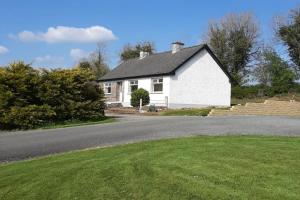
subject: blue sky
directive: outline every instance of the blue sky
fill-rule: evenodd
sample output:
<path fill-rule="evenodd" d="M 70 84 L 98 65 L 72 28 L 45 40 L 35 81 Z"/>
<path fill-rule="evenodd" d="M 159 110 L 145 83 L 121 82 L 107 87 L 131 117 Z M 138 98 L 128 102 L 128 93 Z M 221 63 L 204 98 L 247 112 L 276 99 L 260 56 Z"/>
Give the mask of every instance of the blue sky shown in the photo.
<path fill-rule="evenodd" d="M 0 15 L 0 65 L 5 65 L 16 60 L 23 60 L 27 62 L 33 62 L 33 66 L 38 66 L 51 68 L 58 67 L 72 67 L 80 57 L 83 57 L 96 48 L 97 41 L 106 42 L 107 60 L 111 68 L 115 67 L 119 60 L 118 55 L 123 46 L 128 43 L 134 43 L 146 40 L 155 42 L 157 52 L 169 50 L 171 42 L 178 40 L 182 41 L 188 46 L 198 44 L 205 33 L 209 21 L 218 19 L 231 12 L 249 11 L 255 14 L 260 22 L 262 39 L 268 40 L 272 38 L 271 22 L 274 15 L 286 15 L 289 10 L 299 5 L 299 0 L 235 0 L 219 1 L 213 0 L 209 1 L 191 0 L 182 1 L 178 0 L 166 1 L 158 0 L 148 1 L 136 0 L 126 1 L 109 0 L 105 1 L 95 0 L 53 0 L 49 1 L 35 0 L 1 0 Z"/>

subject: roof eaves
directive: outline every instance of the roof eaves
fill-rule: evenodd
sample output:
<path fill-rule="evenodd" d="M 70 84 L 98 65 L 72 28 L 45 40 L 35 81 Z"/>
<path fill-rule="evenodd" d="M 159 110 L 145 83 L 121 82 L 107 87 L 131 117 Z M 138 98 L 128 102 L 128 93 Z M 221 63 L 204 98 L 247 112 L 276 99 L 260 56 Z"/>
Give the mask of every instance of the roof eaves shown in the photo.
<path fill-rule="evenodd" d="M 141 78 L 156 77 L 161 76 L 174 75 L 174 73 L 173 72 L 169 72 L 167 73 L 151 74 L 147 75 L 133 76 L 123 77 L 117 78 L 113 78 L 101 79 L 101 78 L 96 81 L 100 82 L 111 81 L 126 80 Z"/>

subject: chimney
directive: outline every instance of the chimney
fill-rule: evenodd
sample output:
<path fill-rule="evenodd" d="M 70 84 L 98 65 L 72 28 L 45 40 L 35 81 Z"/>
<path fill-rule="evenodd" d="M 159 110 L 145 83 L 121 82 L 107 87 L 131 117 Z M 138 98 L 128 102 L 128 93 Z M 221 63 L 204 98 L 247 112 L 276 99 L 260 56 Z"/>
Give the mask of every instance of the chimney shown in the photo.
<path fill-rule="evenodd" d="M 183 48 L 184 44 L 184 43 L 177 41 L 175 42 L 173 42 L 172 45 L 172 52 L 173 54 L 179 51 Z"/>
<path fill-rule="evenodd" d="M 138 58 L 142 59 L 149 55 L 149 52 L 140 51 L 140 57 Z"/>

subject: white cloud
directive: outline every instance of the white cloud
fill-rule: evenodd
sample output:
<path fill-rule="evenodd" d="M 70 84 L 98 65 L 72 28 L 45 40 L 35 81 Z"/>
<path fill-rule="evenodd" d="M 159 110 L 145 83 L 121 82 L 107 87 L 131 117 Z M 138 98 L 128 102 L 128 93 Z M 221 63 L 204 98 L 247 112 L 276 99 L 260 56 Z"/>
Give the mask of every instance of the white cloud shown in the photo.
<path fill-rule="evenodd" d="M 58 26 L 56 27 L 49 27 L 47 31 L 45 32 L 39 32 L 23 31 L 21 32 L 16 36 L 20 41 L 25 42 L 43 41 L 49 43 L 61 43 L 65 42 L 80 43 L 87 43 L 104 42 L 109 41 L 117 39 L 111 30 L 101 26 L 93 26 L 85 28 L 70 27 L 62 26 Z M 15 36 L 10 35 L 11 38 Z"/>
<path fill-rule="evenodd" d="M 5 47 L 0 45 L 0 54 L 4 54 L 10 51 Z"/>
<path fill-rule="evenodd" d="M 77 49 L 71 49 L 70 54 L 71 58 L 75 61 L 78 61 L 84 58 L 87 58 L 90 54 L 92 52 L 88 52 L 84 50 L 76 48 Z"/>
<path fill-rule="evenodd" d="M 37 40 L 39 40 L 38 37 L 40 37 L 36 35 L 32 32 L 28 31 L 24 31 L 18 34 L 18 38 L 23 42 L 29 42 Z"/>
<path fill-rule="evenodd" d="M 64 64 L 64 58 L 62 57 L 57 56 L 45 55 L 46 56 L 36 57 L 33 62 L 33 63 L 35 66 L 42 67 L 54 68 L 57 67 L 65 67 L 63 66 Z"/>

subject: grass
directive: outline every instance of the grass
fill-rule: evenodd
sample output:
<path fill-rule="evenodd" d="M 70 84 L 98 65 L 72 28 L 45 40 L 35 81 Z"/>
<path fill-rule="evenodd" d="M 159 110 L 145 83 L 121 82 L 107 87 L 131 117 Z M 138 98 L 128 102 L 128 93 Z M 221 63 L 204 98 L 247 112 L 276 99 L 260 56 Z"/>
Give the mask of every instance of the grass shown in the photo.
<path fill-rule="evenodd" d="M 24 130 L 42 129 L 48 129 L 63 128 L 80 126 L 98 124 L 110 123 L 118 121 L 117 120 L 117 119 L 113 117 L 104 117 L 100 119 L 88 120 L 83 120 L 85 121 L 79 120 L 71 120 L 59 122 L 57 122 L 36 127 L 32 129 L 26 129 Z M 12 131 L 10 132 L 16 131 L 23 130 L 25 129 L 14 129 L 10 130 L 2 130 L 5 131 Z M 0 133 L 1 135 L 1 131 L 0 129 Z M 1 200 L 1 197 L 0 199 Z"/>
<path fill-rule="evenodd" d="M 61 128 L 71 127 L 87 125 L 99 124 L 108 123 L 116 122 L 117 120 L 115 118 L 111 117 L 103 117 L 105 118 L 91 120 L 87 120 L 83 121 L 79 120 L 73 120 L 61 122 L 53 123 L 55 124 L 49 124 L 38 128 L 42 129 L 46 129 Z"/>
<path fill-rule="evenodd" d="M 25 200 L 44 199 L 88 199 L 189 199 L 300 199 L 300 138 L 282 137 L 220 136 L 216 137 L 195 137 L 146 142 L 114 147 L 81 151 L 57 155 L 26 161 L 0 165 L 0 199 L 11 200 L 21 199 Z"/>
<path fill-rule="evenodd" d="M 162 112 L 161 115 L 166 116 L 207 116 L 209 113 L 211 109 L 207 108 L 201 109 L 192 108 L 190 109 L 173 109 L 167 110 Z"/>

